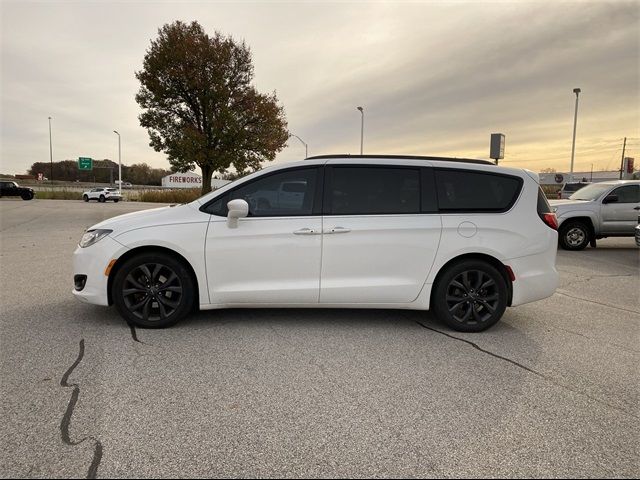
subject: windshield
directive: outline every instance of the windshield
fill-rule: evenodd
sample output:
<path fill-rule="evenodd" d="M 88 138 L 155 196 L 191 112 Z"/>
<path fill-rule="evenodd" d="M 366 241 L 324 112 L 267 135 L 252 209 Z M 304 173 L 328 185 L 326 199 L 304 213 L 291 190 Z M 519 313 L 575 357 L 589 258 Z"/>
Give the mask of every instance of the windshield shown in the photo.
<path fill-rule="evenodd" d="M 611 189 L 611 185 L 593 184 L 582 188 L 568 198 L 572 200 L 577 200 L 592 201 L 598 198 L 605 192 Z"/>

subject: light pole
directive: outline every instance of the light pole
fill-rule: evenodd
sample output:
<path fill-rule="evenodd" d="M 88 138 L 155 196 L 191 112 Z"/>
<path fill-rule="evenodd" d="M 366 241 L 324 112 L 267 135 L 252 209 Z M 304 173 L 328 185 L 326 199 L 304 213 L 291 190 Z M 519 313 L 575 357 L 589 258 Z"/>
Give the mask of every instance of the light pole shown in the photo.
<path fill-rule="evenodd" d="M 294 134 L 290 134 L 290 137 L 294 137 L 298 139 L 305 147 L 305 158 L 308 158 L 308 145 L 298 136 Z"/>
<path fill-rule="evenodd" d="M 50 148 L 50 184 L 52 185 L 53 175 L 53 171 L 52 152 L 52 140 L 51 127 L 51 123 L 52 117 L 48 117 L 49 124 Z"/>
<path fill-rule="evenodd" d="M 115 129 L 113 132 L 118 135 L 118 148 L 119 168 L 118 172 L 119 186 L 118 190 L 120 194 L 121 192 L 122 187 L 121 168 L 121 138 L 119 133 Z"/>
<path fill-rule="evenodd" d="M 582 90 L 579 88 L 574 88 L 573 91 L 576 95 L 575 111 L 574 118 L 573 136 L 572 147 L 571 159 L 570 176 L 570 181 L 573 181 L 574 159 L 575 149 L 576 130 L 577 126 L 578 102 L 579 98 L 579 94 Z"/>
<path fill-rule="evenodd" d="M 364 113 L 363 108 L 362 106 L 358 106 L 357 109 L 358 110 L 361 112 L 361 144 L 360 155 L 363 155 L 363 141 L 364 121 Z"/>

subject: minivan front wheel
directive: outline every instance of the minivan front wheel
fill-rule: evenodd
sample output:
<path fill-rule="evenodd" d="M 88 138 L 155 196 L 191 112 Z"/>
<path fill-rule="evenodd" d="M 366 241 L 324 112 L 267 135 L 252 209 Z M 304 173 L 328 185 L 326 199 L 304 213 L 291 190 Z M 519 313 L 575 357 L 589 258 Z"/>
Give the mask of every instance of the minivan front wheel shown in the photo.
<path fill-rule="evenodd" d="M 144 253 L 128 260 L 117 270 L 113 283 L 112 298 L 117 309 L 127 322 L 143 328 L 162 328 L 174 325 L 192 310 L 194 299 L 194 283 L 189 272 L 182 263 L 163 253 Z"/>
<path fill-rule="evenodd" d="M 482 331 L 492 326 L 500 320 L 507 306 L 508 289 L 505 278 L 494 266 L 481 260 L 468 260 L 450 266 L 439 279 L 436 285 L 432 299 L 433 307 L 436 317 L 454 330 L 466 332 L 477 332 Z"/>
<path fill-rule="evenodd" d="M 562 248 L 566 250 L 583 250 L 591 242 L 591 231 L 585 223 L 577 221 L 569 221 L 562 225 L 559 234 L 559 241 Z"/>

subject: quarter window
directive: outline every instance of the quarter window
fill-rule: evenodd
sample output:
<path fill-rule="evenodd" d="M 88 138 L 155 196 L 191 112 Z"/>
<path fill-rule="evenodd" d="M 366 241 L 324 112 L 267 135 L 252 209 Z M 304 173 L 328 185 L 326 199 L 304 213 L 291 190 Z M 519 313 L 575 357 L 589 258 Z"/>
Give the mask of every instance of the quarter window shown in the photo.
<path fill-rule="evenodd" d="M 506 211 L 515 203 L 521 188 L 522 180 L 515 177 L 510 176 L 459 170 L 447 170 L 439 169 L 435 172 L 439 207 L 440 211 L 461 212 L 483 211 L 494 212 Z"/>
<path fill-rule="evenodd" d="M 420 212 L 420 170 L 411 168 L 375 167 L 344 167 L 336 166 L 332 167 L 330 191 L 328 197 L 328 214 L 339 215 L 404 214 Z"/>

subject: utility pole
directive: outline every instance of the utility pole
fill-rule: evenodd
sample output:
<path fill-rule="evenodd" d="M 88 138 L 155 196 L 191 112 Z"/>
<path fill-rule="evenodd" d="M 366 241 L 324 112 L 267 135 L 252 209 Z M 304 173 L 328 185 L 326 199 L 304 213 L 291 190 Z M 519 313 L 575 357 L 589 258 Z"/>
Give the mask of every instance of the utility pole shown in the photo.
<path fill-rule="evenodd" d="M 118 175 L 119 181 L 118 190 L 120 194 L 122 189 L 121 167 L 121 139 L 120 135 L 118 131 L 114 130 L 113 132 L 118 135 L 118 160 L 119 158 L 118 167 Z"/>
<path fill-rule="evenodd" d="M 358 106 L 357 109 L 358 110 L 360 111 L 362 116 L 361 123 L 361 144 L 360 155 L 363 155 L 363 141 L 364 121 L 364 115 L 363 108 L 362 106 Z"/>
<path fill-rule="evenodd" d="M 298 139 L 305 147 L 305 159 L 308 158 L 308 147 L 307 143 L 302 140 L 299 136 L 294 134 L 290 134 L 290 137 L 294 137 Z"/>
<path fill-rule="evenodd" d="M 572 151 L 571 158 L 570 177 L 570 181 L 573 181 L 574 159 L 575 149 L 576 130 L 577 126 L 578 102 L 579 98 L 579 94 L 582 90 L 579 88 L 574 88 L 573 91 L 575 93 L 576 97 L 573 132 Z"/>
<path fill-rule="evenodd" d="M 622 153 L 620 168 L 619 180 L 620 179 L 622 179 L 624 164 L 625 151 L 626 147 L 626 142 L 627 138 L 625 137 L 624 139 Z"/>
<path fill-rule="evenodd" d="M 50 185 L 52 185 L 53 177 L 53 172 L 52 151 L 52 144 L 51 125 L 51 121 L 52 117 L 48 117 L 49 124 L 50 148 L 50 166 L 51 164 L 50 173 Z"/>

